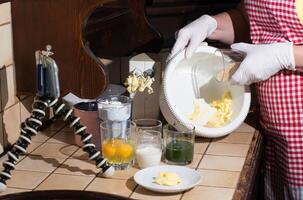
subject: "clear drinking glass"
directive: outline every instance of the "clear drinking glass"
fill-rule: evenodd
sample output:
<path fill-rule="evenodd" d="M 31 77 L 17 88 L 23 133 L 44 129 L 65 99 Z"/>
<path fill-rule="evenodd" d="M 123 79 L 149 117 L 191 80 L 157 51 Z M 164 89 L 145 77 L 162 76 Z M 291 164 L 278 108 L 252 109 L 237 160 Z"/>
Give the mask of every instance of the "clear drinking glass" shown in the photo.
<path fill-rule="evenodd" d="M 135 124 L 129 120 L 124 121 L 119 121 L 121 122 L 113 121 L 105 121 L 100 124 L 100 128 L 102 137 L 102 153 L 104 158 L 108 159 L 108 162 L 114 166 L 116 170 L 123 170 L 129 168 L 133 162 L 135 153 L 135 145 L 136 131 Z"/>
<path fill-rule="evenodd" d="M 162 133 L 162 122 L 160 120 L 154 119 L 135 119 L 137 120 L 133 120 L 136 125 L 136 127 L 139 134 L 140 132 L 150 130 L 157 131 L 161 133 Z"/>
<path fill-rule="evenodd" d="M 159 165 L 161 160 L 162 152 L 161 133 L 160 131 L 152 130 L 145 130 L 143 131 L 142 131 L 137 135 L 136 158 L 138 164 L 141 169 L 148 167 Z"/>
<path fill-rule="evenodd" d="M 99 99 L 98 100 L 98 105 L 99 119 L 101 119 L 101 121 L 108 121 L 106 120 L 113 121 L 125 121 L 130 119 L 131 118 L 132 104 L 132 99 L 126 96 L 120 95 L 108 95 L 110 96 L 103 97 Z"/>
<path fill-rule="evenodd" d="M 164 126 L 163 131 L 163 137 L 164 148 L 163 146 L 164 161 L 169 164 L 180 165 L 186 165 L 191 163 L 193 159 L 194 151 L 194 147 L 195 129 L 193 126 L 192 129 L 188 131 L 178 131 L 171 125 L 168 124 Z"/>

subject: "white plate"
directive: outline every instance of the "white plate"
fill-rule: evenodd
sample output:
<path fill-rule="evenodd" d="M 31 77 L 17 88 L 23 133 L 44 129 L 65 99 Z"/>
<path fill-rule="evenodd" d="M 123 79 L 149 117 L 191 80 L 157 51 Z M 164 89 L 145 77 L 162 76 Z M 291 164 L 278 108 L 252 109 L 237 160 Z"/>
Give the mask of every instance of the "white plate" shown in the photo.
<path fill-rule="evenodd" d="M 164 166 L 156 166 L 143 169 L 139 171 L 134 175 L 134 179 L 137 184 L 149 190 L 150 190 L 163 193 L 175 193 L 185 191 L 190 189 L 194 187 L 201 182 L 201 175 L 196 171 L 192 169 L 186 167 L 178 166 L 162 165 Z M 160 172 L 170 172 L 175 173 L 182 179 L 181 183 L 175 186 L 162 186 L 157 184 L 153 182 L 155 177 L 158 177 Z"/>

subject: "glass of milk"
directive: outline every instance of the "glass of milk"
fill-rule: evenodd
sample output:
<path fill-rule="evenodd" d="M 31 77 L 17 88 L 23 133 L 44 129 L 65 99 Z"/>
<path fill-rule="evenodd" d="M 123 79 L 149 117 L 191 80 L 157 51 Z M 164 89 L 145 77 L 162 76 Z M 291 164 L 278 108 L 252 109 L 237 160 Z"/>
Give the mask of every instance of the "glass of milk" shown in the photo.
<path fill-rule="evenodd" d="M 162 152 L 161 132 L 160 131 L 150 130 L 146 130 L 139 132 L 137 136 L 137 142 L 135 154 L 136 156 L 136 160 L 138 164 L 141 169 L 153 166 L 159 165 L 161 160 Z"/>

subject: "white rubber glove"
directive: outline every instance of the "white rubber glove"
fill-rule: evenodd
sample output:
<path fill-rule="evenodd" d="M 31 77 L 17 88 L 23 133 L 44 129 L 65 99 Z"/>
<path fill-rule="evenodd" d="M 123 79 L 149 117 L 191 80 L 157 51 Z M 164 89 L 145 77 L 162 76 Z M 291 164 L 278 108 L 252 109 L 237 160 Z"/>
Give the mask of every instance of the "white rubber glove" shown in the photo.
<path fill-rule="evenodd" d="M 231 82 L 235 84 L 246 85 L 257 82 L 265 80 L 269 78 L 281 70 L 285 69 L 290 70 L 295 70 L 295 63 L 293 49 L 293 44 L 290 42 L 283 43 L 263 44 L 256 45 L 244 43 L 239 43 L 231 45 L 231 48 L 236 51 L 241 51 L 247 54 L 245 58 L 231 78 Z"/>
<path fill-rule="evenodd" d="M 178 31 L 177 35 L 177 39 L 171 52 L 169 56 L 168 55 L 168 60 L 170 60 L 174 55 L 178 53 L 185 48 L 186 48 L 186 52 L 185 54 L 187 58 L 191 57 L 195 51 L 198 46 L 209 36 L 216 30 L 217 26 L 217 21 L 212 17 L 208 15 L 204 15 L 202 16 L 191 23 L 187 25 Z"/>

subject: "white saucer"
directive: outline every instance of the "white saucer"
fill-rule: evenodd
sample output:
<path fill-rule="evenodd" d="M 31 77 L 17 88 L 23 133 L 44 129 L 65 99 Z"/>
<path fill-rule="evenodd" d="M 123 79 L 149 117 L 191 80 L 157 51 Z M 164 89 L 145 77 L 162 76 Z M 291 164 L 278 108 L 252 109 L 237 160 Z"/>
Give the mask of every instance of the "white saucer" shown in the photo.
<path fill-rule="evenodd" d="M 193 169 L 187 168 L 188 167 L 176 166 L 166 165 L 162 165 L 160 166 L 156 166 L 143 169 L 139 171 L 134 175 L 134 179 L 137 184 L 149 190 L 156 191 L 154 192 L 169 193 L 176 193 L 188 190 L 194 187 L 198 184 L 199 184 L 201 180 L 201 176 L 198 172 Z M 175 173 L 182 179 L 181 183 L 175 186 L 162 186 L 157 184 L 153 182 L 155 177 L 158 177 L 160 172 L 170 172 Z"/>

